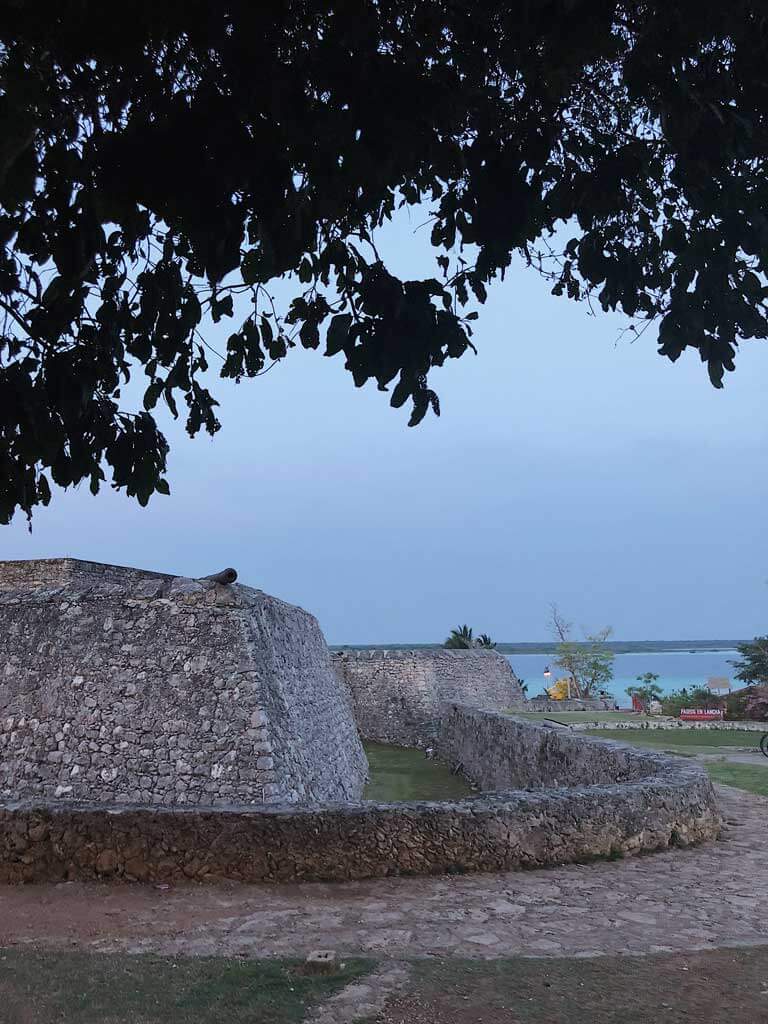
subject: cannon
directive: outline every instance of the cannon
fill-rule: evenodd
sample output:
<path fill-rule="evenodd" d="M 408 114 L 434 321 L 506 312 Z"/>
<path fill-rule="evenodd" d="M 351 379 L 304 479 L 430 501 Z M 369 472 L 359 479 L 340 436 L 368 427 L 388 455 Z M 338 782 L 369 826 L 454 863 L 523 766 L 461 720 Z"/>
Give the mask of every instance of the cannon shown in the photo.
<path fill-rule="evenodd" d="M 214 581 L 214 582 L 225 585 L 234 583 L 237 579 L 237 572 L 233 567 L 223 569 L 219 572 L 203 577 L 203 579 Z"/>

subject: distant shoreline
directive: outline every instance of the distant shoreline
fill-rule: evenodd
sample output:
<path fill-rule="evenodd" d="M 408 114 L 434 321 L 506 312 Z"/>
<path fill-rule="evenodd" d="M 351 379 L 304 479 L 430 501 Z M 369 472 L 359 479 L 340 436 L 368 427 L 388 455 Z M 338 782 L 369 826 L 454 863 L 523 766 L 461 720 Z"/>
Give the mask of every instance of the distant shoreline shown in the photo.
<path fill-rule="evenodd" d="M 679 640 L 677 641 L 611 641 L 606 644 L 615 654 L 675 653 L 705 653 L 733 651 L 741 641 L 721 641 Z M 439 643 L 384 643 L 380 644 L 354 644 L 328 645 L 332 651 L 385 649 L 392 650 L 418 650 L 439 649 L 444 646 Z M 501 654 L 555 654 L 557 650 L 556 642 L 520 642 L 516 643 L 498 642 L 495 649 Z"/>

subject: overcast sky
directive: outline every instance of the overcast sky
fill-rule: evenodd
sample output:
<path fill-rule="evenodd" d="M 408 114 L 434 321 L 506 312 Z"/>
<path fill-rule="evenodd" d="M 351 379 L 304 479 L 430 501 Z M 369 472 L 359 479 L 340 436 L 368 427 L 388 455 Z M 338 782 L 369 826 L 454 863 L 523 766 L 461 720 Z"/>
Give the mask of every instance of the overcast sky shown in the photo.
<path fill-rule="evenodd" d="M 476 325 L 477 358 L 470 353 L 432 375 L 444 412 L 408 430 L 406 409 L 394 411 L 374 386 L 356 390 L 341 360 L 298 350 L 263 378 L 238 385 L 217 382 L 223 428 L 215 438 L 187 439 L 182 426 L 169 422 L 171 497 L 156 496 L 146 509 L 107 489 L 94 499 L 86 488 L 56 495 L 50 508 L 35 513 L 31 535 L 23 518 L 0 530 L 0 558 L 30 558 L 66 555 L 195 576 L 233 565 L 244 582 L 315 612 L 330 643 L 437 642 L 461 622 L 509 642 L 548 638 L 548 607 L 555 600 L 568 618 L 591 629 L 610 623 L 618 639 L 737 639 L 768 631 L 766 425 L 767 344 L 745 344 L 724 391 L 714 391 L 696 354 L 686 353 L 675 366 L 657 355 L 651 332 L 633 344 L 621 336 L 622 317 L 590 316 L 584 305 L 553 297 L 537 275 L 520 267 L 493 289 Z M 404 221 L 381 239 L 394 273 L 430 277 L 425 236 Z M 211 329 L 210 342 L 223 349 L 231 323 Z"/>

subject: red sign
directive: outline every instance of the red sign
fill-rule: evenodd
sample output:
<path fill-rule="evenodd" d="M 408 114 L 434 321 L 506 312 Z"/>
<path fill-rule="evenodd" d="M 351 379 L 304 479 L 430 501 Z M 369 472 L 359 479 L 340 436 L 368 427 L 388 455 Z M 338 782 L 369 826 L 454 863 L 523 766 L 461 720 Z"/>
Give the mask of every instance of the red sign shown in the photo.
<path fill-rule="evenodd" d="M 722 720 L 724 715 L 723 709 L 681 709 L 679 719 L 685 721 L 705 721 Z"/>

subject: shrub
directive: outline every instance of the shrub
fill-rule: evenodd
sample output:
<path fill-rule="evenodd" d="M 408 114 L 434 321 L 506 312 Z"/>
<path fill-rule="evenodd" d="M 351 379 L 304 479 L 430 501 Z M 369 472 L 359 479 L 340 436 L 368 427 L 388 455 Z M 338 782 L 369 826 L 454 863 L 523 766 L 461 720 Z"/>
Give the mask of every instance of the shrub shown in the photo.
<path fill-rule="evenodd" d="M 764 721 L 768 720 L 768 686 L 754 687 L 751 693 L 746 696 L 745 707 L 746 716 L 753 720 Z"/>

